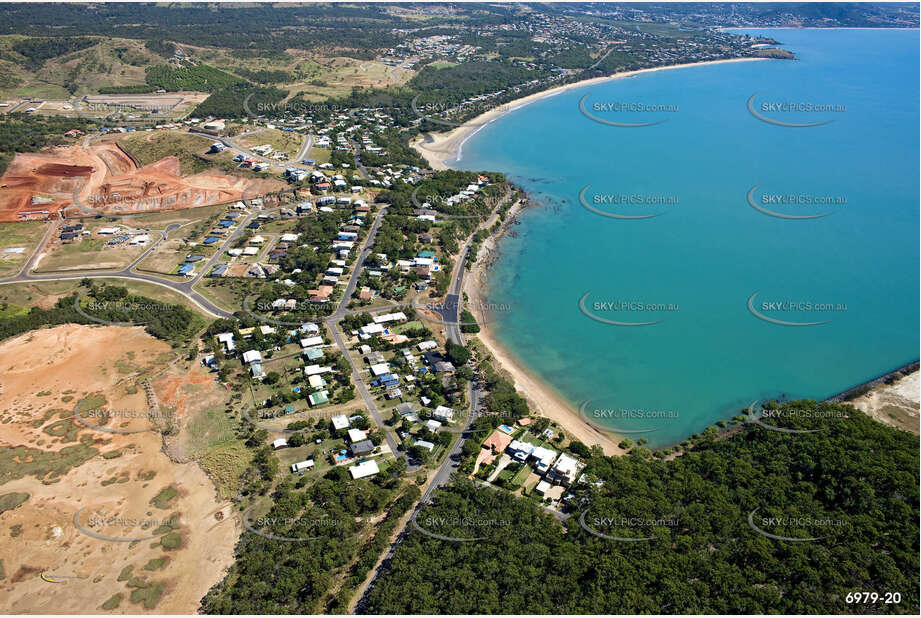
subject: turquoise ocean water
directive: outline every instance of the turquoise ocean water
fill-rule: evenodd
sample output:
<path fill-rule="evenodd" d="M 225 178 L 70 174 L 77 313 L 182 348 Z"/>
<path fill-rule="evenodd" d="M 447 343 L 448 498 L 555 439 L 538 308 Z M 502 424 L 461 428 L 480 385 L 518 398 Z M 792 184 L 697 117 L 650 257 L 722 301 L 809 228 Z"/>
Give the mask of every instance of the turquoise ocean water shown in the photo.
<path fill-rule="evenodd" d="M 509 309 L 492 313 L 492 325 L 501 343 L 529 369 L 576 406 L 590 400 L 585 411 L 615 430 L 642 431 L 653 447 L 675 443 L 721 419 L 729 419 L 754 400 L 779 397 L 824 398 L 917 358 L 919 331 L 919 31 L 865 30 L 766 30 L 799 58 L 795 61 L 756 61 L 669 70 L 574 89 L 523 107 L 484 127 L 465 143 L 457 168 L 503 170 L 539 204 L 525 212 L 502 242 L 486 296 Z M 585 109 L 600 119 L 635 123 L 666 120 L 654 126 L 624 128 L 591 121 L 578 108 L 586 93 Z M 757 120 L 745 105 L 754 94 L 754 111 L 785 123 L 834 122 L 816 127 L 786 127 Z M 665 214 L 647 219 L 617 219 L 594 214 L 580 204 L 579 193 L 588 184 L 585 199 L 596 210 L 620 215 Z M 615 326 L 588 318 L 578 306 L 585 293 L 587 311 L 600 318 L 622 322 L 657 321 L 649 326 Z M 799 220 L 769 216 L 750 206 L 746 194 L 757 185 L 752 198 L 758 206 L 779 214 L 831 216 Z M 822 111 L 787 111 L 766 104 L 778 102 L 827 105 Z M 768 318 L 789 322 L 826 322 L 816 326 L 785 326 L 756 318 L 747 303 L 757 291 L 752 307 Z M 828 205 L 778 203 L 774 195 L 830 200 Z M 613 103 L 653 105 L 654 111 L 608 111 Z M 621 195 L 662 204 L 603 204 Z"/>

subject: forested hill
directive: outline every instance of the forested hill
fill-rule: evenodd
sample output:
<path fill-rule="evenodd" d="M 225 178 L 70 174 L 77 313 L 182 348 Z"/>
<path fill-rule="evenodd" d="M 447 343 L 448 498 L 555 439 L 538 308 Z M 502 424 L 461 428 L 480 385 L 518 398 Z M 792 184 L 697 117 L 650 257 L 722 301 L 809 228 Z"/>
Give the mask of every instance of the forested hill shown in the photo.
<path fill-rule="evenodd" d="M 584 484 L 575 491 L 573 514 L 563 525 L 533 503 L 461 480 L 438 495 L 416 520 L 433 533 L 458 538 L 482 537 L 482 541 L 445 541 L 415 530 L 399 547 L 388 569 L 371 590 L 367 612 L 385 614 L 416 613 L 709 614 L 918 613 L 919 450 L 917 437 L 883 425 L 848 406 L 801 401 L 787 404 L 766 423 L 787 428 L 821 429 L 814 433 L 781 433 L 754 424 L 723 440 L 712 427 L 686 454 L 664 462 L 640 447 L 624 458 L 593 456 L 585 472 L 603 482 L 600 487 Z M 879 601 L 854 600 L 852 592 L 878 592 Z"/>

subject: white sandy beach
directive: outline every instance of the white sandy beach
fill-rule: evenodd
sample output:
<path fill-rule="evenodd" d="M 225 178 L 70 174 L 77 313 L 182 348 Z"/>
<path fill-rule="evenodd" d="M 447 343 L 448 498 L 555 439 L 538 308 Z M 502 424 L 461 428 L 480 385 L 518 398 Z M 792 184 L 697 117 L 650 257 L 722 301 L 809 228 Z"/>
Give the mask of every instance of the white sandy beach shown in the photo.
<path fill-rule="evenodd" d="M 568 436 L 590 446 L 595 444 L 600 445 L 606 455 L 622 455 L 625 451 L 617 446 L 621 438 L 612 433 L 599 431 L 584 420 L 577 411 L 545 383 L 535 378 L 496 340 L 488 322 L 479 323 L 480 331 L 476 336 L 492 354 L 497 371 L 504 372 L 526 398 L 533 410 L 561 425 Z M 485 306 L 486 300 L 481 293 L 488 276 L 488 266 L 495 251 L 498 236 L 494 235 L 486 239 L 478 251 L 478 257 L 473 267 L 463 280 L 463 291 L 467 296 L 467 306 Z M 511 221 L 518 210 L 517 206 L 509 211 L 505 221 Z"/>
<path fill-rule="evenodd" d="M 444 133 L 428 133 L 429 138 L 420 135 L 410 143 L 428 162 L 433 169 L 444 170 L 450 167 L 444 162 L 457 158 L 464 143 L 477 131 L 505 114 L 547 97 L 554 96 L 571 89 L 587 86 L 612 80 L 626 78 L 645 73 L 675 69 L 746 61 L 769 60 L 769 58 L 733 58 L 735 59 L 718 60 L 683 64 L 621 72 L 612 75 L 584 80 L 560 86 L 526 96 L 483 113 L 462 125 Z"/>

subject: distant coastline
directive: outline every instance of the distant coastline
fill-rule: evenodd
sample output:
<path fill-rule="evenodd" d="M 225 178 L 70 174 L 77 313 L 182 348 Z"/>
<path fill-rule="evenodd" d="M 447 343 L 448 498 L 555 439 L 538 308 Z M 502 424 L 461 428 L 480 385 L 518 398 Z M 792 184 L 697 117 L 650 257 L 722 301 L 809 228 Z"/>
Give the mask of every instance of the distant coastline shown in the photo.
<path fill-rule="evenodd" d="M 581 80 L 522 97 L 483 113 L 455 128 L 443 133 L 426 133 L 415 138 L 410 143 L 426 160 L 432 169 L 441 170 L 452 169 L 445 161 L 456 160 L 461 154 L 464 143 L 482 128 L 506 114 L 539 100 L 560 94 L 572 89 L 657 71 L 748 61 L 773 60 L 772 58 L 754 57 L 744 57 L 670 65 L 621 72 L 606 76 Z"/>

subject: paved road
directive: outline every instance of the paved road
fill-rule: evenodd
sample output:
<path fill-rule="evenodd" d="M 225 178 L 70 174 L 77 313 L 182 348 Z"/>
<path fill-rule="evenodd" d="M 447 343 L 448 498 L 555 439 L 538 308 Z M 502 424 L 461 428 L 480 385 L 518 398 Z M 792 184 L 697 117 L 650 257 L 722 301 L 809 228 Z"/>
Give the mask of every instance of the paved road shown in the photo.
<path fill-rule="evenodd" d="M 333 335 L 336 344 L 352 368 L 352 380 L 376 424 L 380 427 L 392 452 L 396 456 L 400 456 L 399 445 L 391 430 L 386 426 L 373 398 L 364 382 L 359 369 L 352 360 L 347 347 L 338 326 L 338 322 L 348 313 L 347 306 L 357 285 L 358 279 L 367 257 L 371 253 L 375 240 L 375 236 L 382 223 L 387 207 L 381 207 L 368 231 L 368 235 L 354 266 L 353 270 L 337 309 L 333 314 L 325 319 L 326 326 Z"/>
<path fill-rule="evenodd" d="M 435 491 L 447 485 L 458 470 L 461 453 L 466 439 L 472 435 L 468 432 L 481 411 L 481 403 L 486 394 L 479 380 L 468 383 L 468 414 L 458 438 L 431 480 L 415 507 L 411 516 L 388 549 L 386 555 L 379 565 L 372 579 L 357 603 L 355 612 L 360 613 L 367 606 L 368 594 L 375 584 L 378 577 L 387 569 L 398 546 L 409 535 L 412 524 L 422 509 L 431 499 Z M 472 233 L 460 253 L 454 269 L 445 302 L 439 311 L 445 323 L 446 336 L 456 344 L 467 345 L 459 326 L 462 281 L 467 256 L 473 237 Z M 492 214 L 482 225 L 491 225 L 499 209 L 511 194 L 507 193 L 498 203 Z"/>
<path fill-rule="evenodd" d="M 466 345 L 464 337 L 460 327 L 461 323 L 463 277 L 468 254 L 476 232 L 493 224 L 501 207 L 509 198 L 511 193 L 507 192 L 498 202 L 496 206 L 484 222 L 480 223 L 476 229 L 468 238 L 458 256 L 445 300 L 437 311 L 441 316 L 445 330 L 446 337 L 456 344 Z"/>
<path fill-rule="evenodd" d="M 294 163 L 300 163 L 308 154 L 313 145 L 314 141 L 314 134 L 308 134 L 305 138 L 304 142 L 301 148 L 296 155 L 294 159 Z"/>
<path fill-rule="evenodd" d="M 189 281 L 190 287 L 202 278 L 206 273 L 210 271 L 211 267 L 217 263 L 230 245 L 246 233 L 247 227 L 252 221 L 252 220 L 260 215 L 271 212 L 278 209 L 263 210 L 253 211 L 247 214 L 245 218 L 240 222 L 231 234 L 227 237 L 214 254 L 198 271 Z"/>
<path fill-rule="evenodd" d="M 29 258 L 18 272 L 10 278 L 17 279 L 21 276 L 28 273 L 34 268 L 40 254 L 59 227 L 60 220 L 53 220 L 48 223 L 46 230 L 42 238 Z M 0 281 L 6 281 L 4 279 Z"/>
<path fill-rule="evenodd" d="M 353 156 L 354 164 L 365 180 L 370 180 L 370 177 L 365 166 L 360 162 L 360 146 L 358 142 L 351 138 L 348 139 L 353 149 Z"/>
<path fill-rule="evenodd" d="M 347 306 L 356 288 L 361 269 L 372 250 L 375 241 L 375 237 L 382 223 L 384 215 L 386 211 L 386 206 L 383 206 L 376 216 L 368 232 L 368 236 L 359 256 L 356 260 L 354 269 L 346 287 L 342 298 L 336 312 L 330 318 L 341 319 L 347 312 Z"/>

